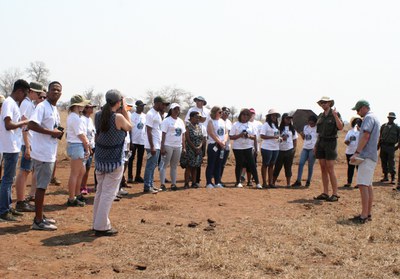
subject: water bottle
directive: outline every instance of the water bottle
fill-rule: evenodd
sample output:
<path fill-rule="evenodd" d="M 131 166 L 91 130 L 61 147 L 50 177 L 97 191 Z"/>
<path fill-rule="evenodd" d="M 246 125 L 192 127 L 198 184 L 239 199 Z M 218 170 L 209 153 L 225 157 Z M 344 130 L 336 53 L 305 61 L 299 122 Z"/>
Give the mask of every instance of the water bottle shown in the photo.
<path fill-rule="evenodd" d="M 221 149 L 220 154 L 220 159 L 223 159 L 224 158 L 224 154 L 225 150 L 223 149 Z"/>

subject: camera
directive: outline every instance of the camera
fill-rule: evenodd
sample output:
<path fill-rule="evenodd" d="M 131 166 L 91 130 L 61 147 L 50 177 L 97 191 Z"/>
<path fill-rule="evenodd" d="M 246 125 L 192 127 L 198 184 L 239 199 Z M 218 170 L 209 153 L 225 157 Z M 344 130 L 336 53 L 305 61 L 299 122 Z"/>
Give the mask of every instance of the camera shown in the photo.
<path fill-rule="evenodd" d="M 248 138 L 248 134 L 247 130 L 243 130 L 242 133 L 243 133 L 245 138 Z"/>
<path fill-rule="evenodd" d="M 64 128 L 60 126 L 59 126 L 55 127 L 55 128 L 62 132 L 64 131 Z M 56 138 L 60 140 L 61 140 L 64 133 L 62 134 L 58 137 Z"/>

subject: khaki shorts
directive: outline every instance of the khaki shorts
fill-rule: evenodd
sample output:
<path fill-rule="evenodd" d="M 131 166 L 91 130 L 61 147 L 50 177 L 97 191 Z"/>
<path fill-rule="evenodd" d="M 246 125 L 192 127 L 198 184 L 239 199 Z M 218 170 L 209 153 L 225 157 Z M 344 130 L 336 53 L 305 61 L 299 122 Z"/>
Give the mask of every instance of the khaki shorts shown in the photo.
<path fill-rule="evenodd" d="M 372 186 L 374 171 L 377 163 L 374 161 L 370 159 L 366 158 L 358 167 L 356 183 L 358 184 L 356 185 Z"/>
<path fill-rule="evenodd" d="M 315 156 L 317 159 L 336 160 L 338 155 L 337 150 L 337 138 L 330 140 L 319 140 L 317 145 L 316 148 L 316 152 Z"/>

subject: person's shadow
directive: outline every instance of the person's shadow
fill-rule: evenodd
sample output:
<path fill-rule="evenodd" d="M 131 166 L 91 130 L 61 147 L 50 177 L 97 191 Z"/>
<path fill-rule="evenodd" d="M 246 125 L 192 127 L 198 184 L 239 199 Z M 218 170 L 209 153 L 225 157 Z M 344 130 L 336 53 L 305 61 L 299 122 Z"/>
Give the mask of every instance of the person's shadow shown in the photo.
<path fill-rule="evenodd" d="M 62 235 L 58 235 L 48 238 L 41 240 L 44 246 L 66 246 L 73 245 L 84 242 L 90 242 L 94 241 L 97 237 L 94 237 L 94 231 L 92 230 L 86 230 L 80 232 L 74 233 L 70 233 Z"/>

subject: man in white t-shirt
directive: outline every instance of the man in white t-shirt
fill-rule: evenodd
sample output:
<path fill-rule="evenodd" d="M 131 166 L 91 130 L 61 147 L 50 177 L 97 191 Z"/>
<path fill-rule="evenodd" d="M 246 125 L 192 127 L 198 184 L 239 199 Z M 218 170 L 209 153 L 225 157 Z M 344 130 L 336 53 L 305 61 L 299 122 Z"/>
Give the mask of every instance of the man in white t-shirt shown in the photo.
<path fill-rule="evenodd" d="M 33 222 L 32 229 L 37 230 L 56 230 L 55 220 L 51 218 L 47 218 L 43 213 L 44 201 L 45 192 L 51 180 L 56 158 L 58 145 L 58 141 L 63 135 L 62 129 L 60 126 L 60 117 L 56 105 L 62 93 L 62 87 L 60 83 L 56 81 L 54 81 L 49 84 L 47 96 L 47 100 L 40 103 L 36 108 L 30 119 L 28 126 L 29 129 L 34 131 L 32 139 L 32 150 L 31 154 L 37 182 L 37 186 L 35 196 L 35 216 Z"/>
<path fill-rule="evenodd" d="M 128 163 L 128 183 L 134 183 L 132 182 L 140 183 L 145 182 L 141 176 L 141 172 L 143 160 L 144 150 L 144 143 L 146 134 L 145 133 L 146 115 L 143 111 L 145 106 L 145 104 L 140 100 L 135 101 L 136 111 L 132 113 L 131 118 L 131 122 L 133 127 L 131 131 L 131 151 L 132 153 Z M 135 158 L 137 152 L 136 169 L 136 174 L 133 179 L 133 162 Z"/>
<path fill-rule="evenodd" d="M 146 116 L 146 133 L 144 146 L 147 154 L 147 158 L 144 176 L 144 193 L 157 193 L 159 188 L 155 188 L 153 184 L 154 180 L 154 172 L 157 166 L 160 153 L 162 132 L 161 131 L 161 125 L 162 119 L 161 115 L 163 115 L 165 109 L 170 103 L 166 101 L 163 97 L 159 96 L 154 98 L 154 104 L 152 108 L 148 112 Z"/>
<path fill-rule="evenodd" d="M 32 162 L 30 154 L 31 150 L 32 131 L 29 131 L 25 125 L 22 129 L 22 134 L 23 140 L 21 150 L 20 169 L 15 182 L 16 194 L 17 195 L 16 210 L 23 212 L 35 212 L 34 206 L 25 200 L 25 189 L 28 175 L 32 170 Z M 31 82 L 29 92 L 26 98 L 22 102 L 20 106 L 21 116 L 21 120 L 29 120 L 35 109 L 35 103 L 40 95 L 38 94 L 44 93 L 43 85 L 37 82 Z"/>
<path fill-rule="evenodd" d="M 11 95 L 3 102 L 0 120 L 0 153 L 3 153 L 4 167 L 4 173 L 0 187 L 0 219 L 7 221 L 18 221 L 14 216 L 22 216 L 23 214 L 12 208 L 11 205 L 12 201 L 11 190 L 13 182 L 16 172 L 16 168 L 21 146 L 21 127 L 27 124 L 28 120 L 21 120 L 19 105 L 27 95 L 29 91 L 29 85 L 25 80 L 19 79 L 14 84 Z"/>

